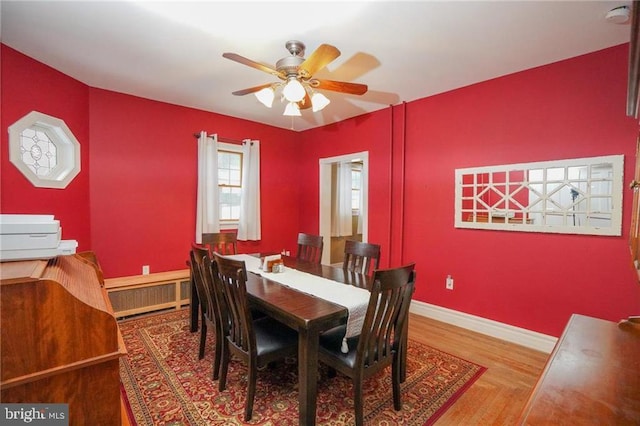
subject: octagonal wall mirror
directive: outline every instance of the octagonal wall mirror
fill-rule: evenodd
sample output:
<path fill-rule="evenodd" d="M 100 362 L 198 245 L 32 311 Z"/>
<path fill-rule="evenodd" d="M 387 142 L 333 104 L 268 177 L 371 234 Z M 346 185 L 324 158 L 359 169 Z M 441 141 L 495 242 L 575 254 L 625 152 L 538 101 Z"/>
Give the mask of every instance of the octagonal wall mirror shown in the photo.
<path fill-rule="evenodd" d="M 35 187 L 64 189 L 75 178 L 81 169 L 80 144 L 63 120 L 36 111 L 32 111 L 8 127 L 9 135 L 9 149 L 10 161 Z"/>
<path fill-rule="evenodd" d="M 455 170 L 455 227 L 460 228 L 489 229 L 515 231 L 621 236 L 622 209 L 623 155 L 608 156 L 460 169 Z"/>

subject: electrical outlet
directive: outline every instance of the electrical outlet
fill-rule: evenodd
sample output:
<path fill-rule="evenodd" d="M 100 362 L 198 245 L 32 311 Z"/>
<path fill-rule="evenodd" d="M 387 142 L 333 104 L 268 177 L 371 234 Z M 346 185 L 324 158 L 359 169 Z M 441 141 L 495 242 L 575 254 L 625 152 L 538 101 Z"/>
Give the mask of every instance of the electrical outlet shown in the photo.
<path fill-rule="evenodd" d="M 144 275 L 148 275 L 150 273 L 150 269 L 149 265 L 143 265 L 142 268 L 142 274 Z"/>
<path fill-rule="evenodd" d="M 454 281 L 450 274 L 448 275 L 446 279 L 446 289 L 453 290 L 454 286 Z"/>

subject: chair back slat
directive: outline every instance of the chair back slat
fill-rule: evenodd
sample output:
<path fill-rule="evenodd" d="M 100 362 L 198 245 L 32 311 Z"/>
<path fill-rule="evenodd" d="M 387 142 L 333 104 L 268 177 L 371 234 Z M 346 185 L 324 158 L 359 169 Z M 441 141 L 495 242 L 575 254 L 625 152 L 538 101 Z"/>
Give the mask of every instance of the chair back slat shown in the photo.
<path fill-rule="evenodd" d="M 298 246 L 296 258 L 299 260 L 306 261 L 311 263 L 320 264 L 322 256 L 323 246 L 323 237 L 304 233 L 299 233 L 297 242 Z"/>
<path fill-rule="evenodd" d="M 228 332 L 228 309 L 221 286 L 216 285 L 213 274 L 214 273 L 213 260 L 210 256 L 203 259 L 203 275 L 205 283 L 211 290 L 214 313 L 215 322 L 223 336 L 217 336 L 218 339 L 224 338 Z M 227 323 L 227 327 L 223 325 Z"/>
<path fill-rule="evenodd" d="M 380 251 L 380 245 L 376 244 L 366 243 L 353 240 L 345 240 L 345 246 L 343 268 L 352 271 L 368 275 L 379 267 Z"/>
<path fill-rule="evenodd" d="M 208 249 L 193 242 L 190 254 L 190 266 L 192 275 L 204 315 L 212 321 L 215 310 L 215 302 L 213 298 L 213 288 L 210 287 L 205 279 L 204 260 L 206 259 L 210 259 L 210 253 Z"/>
<path fill-rule="evenodd" d="M 223 255 L 230 255 L 237 254 L 237 234 L 234 232 L 222 232 L 218 233 L 202 233 L 202 244 L 210 247 L 211 251 L 219 253 Z"/>

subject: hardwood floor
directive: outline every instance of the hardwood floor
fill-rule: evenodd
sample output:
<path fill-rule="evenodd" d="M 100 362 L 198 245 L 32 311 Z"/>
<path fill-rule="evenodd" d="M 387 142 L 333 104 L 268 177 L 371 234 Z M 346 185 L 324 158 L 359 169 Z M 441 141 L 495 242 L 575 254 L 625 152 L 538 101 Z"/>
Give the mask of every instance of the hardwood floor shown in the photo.
<path fill-rule="evenodd" d="M 456 425 L 515 425 L 528 398 L 548 358 L 548 354 L 530 349 L 414 314 L 410 314 L 409 338 L 486 367 L 486 371 L 444 414 L 436 423 L 437 426 Z"/>

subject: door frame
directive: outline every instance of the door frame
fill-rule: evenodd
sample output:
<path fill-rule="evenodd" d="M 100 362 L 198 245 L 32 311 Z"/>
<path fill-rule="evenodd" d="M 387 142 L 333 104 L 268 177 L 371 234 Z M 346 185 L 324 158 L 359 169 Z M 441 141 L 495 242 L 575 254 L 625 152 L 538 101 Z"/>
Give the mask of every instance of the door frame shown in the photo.
<path fill-rule="evenodd" d="M 369 164 L 369 155 L 368 151 L 364 151 L 340 156 L 319 159 L 319 223 L 319 233 L 328 244 L 324 244 L 321 263 L 326 264 L 330 263 L 331 219 L 331 198 L 332 192 L 331 177 L 331 168 L 332 164 L 345 162 L 362 161 L 362 204 L 361 208 L 362 224 L 362 242 L 368 242 L 368 186 Z"/>

